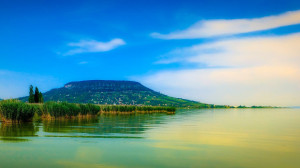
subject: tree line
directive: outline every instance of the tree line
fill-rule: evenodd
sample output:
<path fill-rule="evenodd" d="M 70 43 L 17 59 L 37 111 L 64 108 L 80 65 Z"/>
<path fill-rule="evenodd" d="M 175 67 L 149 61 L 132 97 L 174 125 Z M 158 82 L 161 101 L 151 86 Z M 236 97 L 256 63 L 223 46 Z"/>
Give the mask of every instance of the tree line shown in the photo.
<path fill-rule="evenodd" d="M 33 87 L 34 86 L 30 85 L 29 90 L 29 95 L 28 102 L 31 103 L 43 103 L 44 101 L 42 93 L 39 91 L 38 87 L 35 87 L 35 91 L 33 91 Z"/>

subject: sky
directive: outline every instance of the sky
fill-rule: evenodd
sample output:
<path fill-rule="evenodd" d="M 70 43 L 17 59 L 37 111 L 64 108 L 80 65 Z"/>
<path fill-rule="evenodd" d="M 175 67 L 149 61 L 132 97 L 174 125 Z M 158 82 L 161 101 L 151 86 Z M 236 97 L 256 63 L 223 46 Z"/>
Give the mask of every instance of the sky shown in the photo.
<path fill-rule="evenodd" d="M 93 80 L 132 80 L 137 81 L 152 89 L 171 96 L 215 104 L 245 105 L 300 106 L 300 1 L 294 0 L 267 0 L 233 1 L 214 0 L 152 1 L 140 0 L 136 1 L 114 0 L 107 1 L 95 0 L 71 0 L 59 1 L 31 0 L 25 1 L 1 0 L 0 11 L 0 98 L 14 98 L 27 95 L 29 85 L 38 86 L 40 90 L 44 92 L 54 88 L 61 87 L 70 81 Z"/>

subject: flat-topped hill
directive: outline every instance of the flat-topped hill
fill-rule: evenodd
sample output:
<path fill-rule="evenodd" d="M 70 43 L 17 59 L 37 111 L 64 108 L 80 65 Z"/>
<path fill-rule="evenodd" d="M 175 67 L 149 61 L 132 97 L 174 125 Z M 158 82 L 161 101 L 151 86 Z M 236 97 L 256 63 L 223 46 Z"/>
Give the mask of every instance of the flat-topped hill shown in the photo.
<path fill-rule="evenodd" d="M 185 107 L 202 107 L 207 105 L 202 103 L 201 103 L 184 99 L 176 98 L 165 95 L 146 87 L 139 82 L 131 81 L 104 80 L 103 80 L 90 80 L 86 81 L 82 81 L 70 82 L 66 84 L 62 87 L 53 89 L 44 93 L 43 92 L 44 101 L 66 101 L 72 103 L 82 103 L 105 104 L 115 104 L 138 105 L 166 106 Z M 29 97 L 24 97 L 19 99 L 26 102 Z"/>

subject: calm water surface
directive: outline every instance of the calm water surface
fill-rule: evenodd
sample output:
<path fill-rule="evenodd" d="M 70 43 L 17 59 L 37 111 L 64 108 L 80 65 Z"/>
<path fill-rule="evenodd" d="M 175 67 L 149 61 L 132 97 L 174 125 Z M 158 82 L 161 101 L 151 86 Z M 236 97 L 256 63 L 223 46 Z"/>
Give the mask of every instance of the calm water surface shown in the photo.
<path fill-rule="evenodd" d="M 188 167 L 255 168 L 259 167 L 300 168 L 300 109 L 217 109 L 215 110 L 180 110 L 174 115 L 155 114 L 151 115 L 121 116 L 101 116 L 96 119 L 76 121 L 68 121 L 37 122 L 18 125 L 11 125 L 0 123 L 0 168 L 13 167 L 75 167 L 87 167 L 91 168 L 98 167 Z"/>

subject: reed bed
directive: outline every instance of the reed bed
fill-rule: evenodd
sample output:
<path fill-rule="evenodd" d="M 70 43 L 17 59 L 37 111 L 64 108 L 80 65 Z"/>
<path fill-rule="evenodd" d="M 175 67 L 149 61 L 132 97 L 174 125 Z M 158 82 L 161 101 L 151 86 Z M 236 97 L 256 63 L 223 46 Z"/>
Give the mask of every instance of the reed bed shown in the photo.
<path fill-rule="evenodd" d="M 90 104 L 76 104 L 64 102 L 60 103 L 54 102 L 49 102 L 42 104 L 30 104 L 21 102 L 17 100 L 7 100 L 3 101 L 0 101 L 0 117 L 3 122 L 23 122 L 32 121 L 35 116 L 35 118 L 50 119 L 68 118 L 83 117 L 89 117 L 97 115 L 100 111 L 100 107 L 96 105 Z"/>
<path fill-rule="evenodd" d="M 0 110 L 1 120 L 5 122 L 22 122 L 31 121 L 35 113 L 38 109 L 36 106 L 27 104 L 16 100 L 5 100 L 0 102 Z"/>
<path fill-rule="evenodd" d="M 25 103 L 17 100 L 5 100 L 0 102 L 0 117 L 3 122 L 25 122 L 34 120 L 45 119 L 66 119 L 83 118 L 87 118 L 95 116 L 99 114 L 119 114 L 156 113 L 164 113 L 171 114 L 175 113 L 176 107 L 147 106 L 143 106 L 123 105 L 105 105 L 83 104 L 78 104 L 63 102 L 47 102 L 43 104 L 36 103 L 32 104 Z"/>
<path fill-rule="evenodd" d="M 90 104 L 76 104 L 64 102 L 60 103 L 54 102 L 46 102 L 48 103 L 44 103 L 43 106 L 42 118 L 50 118 L 48 119 L 55 118 L 65 118 L 84 117 L 93 116 L 98 114 L 100 110 L 100 107 L 96 105 Z"/>

